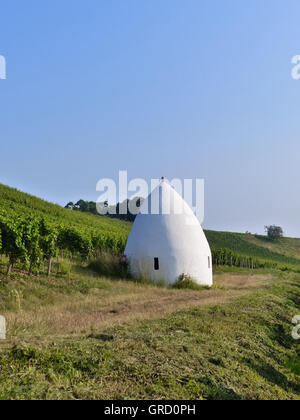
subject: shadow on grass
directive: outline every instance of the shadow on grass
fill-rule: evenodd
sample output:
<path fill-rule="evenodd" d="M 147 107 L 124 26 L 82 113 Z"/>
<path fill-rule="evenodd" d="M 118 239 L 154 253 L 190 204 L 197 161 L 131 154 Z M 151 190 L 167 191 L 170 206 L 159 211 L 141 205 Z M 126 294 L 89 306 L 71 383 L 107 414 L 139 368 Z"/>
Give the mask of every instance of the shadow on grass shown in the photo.
<path fill-rule="evenodd" d="M 299 308 L 299 313 L 300 311 L 300 296 L 296 294 L 289 294 L 289 300 L 293 303 L 296 308 Z"/>
<path fill-rule="evenodd" d="M 300 383 L 292 382 L 283 374 L 270 365 L 265 363 L 255 363 L 254 361 L 247 359 L 243 359 L 243 361 L 249 368 L 253 370 L 263 378 L 269 382 L 281 388 L 287 392 L 292 391 L 296 393 L 300 393 Z"/>

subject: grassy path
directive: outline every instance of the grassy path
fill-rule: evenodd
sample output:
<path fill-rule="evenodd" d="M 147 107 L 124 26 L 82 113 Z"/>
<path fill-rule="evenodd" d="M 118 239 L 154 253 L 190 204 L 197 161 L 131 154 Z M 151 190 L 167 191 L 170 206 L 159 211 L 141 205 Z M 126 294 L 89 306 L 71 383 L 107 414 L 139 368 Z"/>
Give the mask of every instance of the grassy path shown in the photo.
<path fill-rule="evenodd" d="M 248 273 L 229 273 L 217 274 L 215 289 L 196 292 L 176 290 L 96 278 L 76 273 L 71 280 L 54 279 L 50 283 L 43 279 L 26 279 L 20 276 L 10 283 L 0 282 L 0 312 L 5 313 L 9 322 L 9 334 L 7 342 L 0 344 L 0 398 L 75 399 L 134 399 L 300 399 L 300 354 L 299 343 L 291 339 L 291 319 L 300 310 L 300 286 L 298 277 L 293 274 L 260 274 L 252 276 Z M 19 292 L 19 301 L 15 292 Z"/>
<path fill-rule="evenodd" d="M 102 330 L 110 326 L 119 325 L 126 322 L 163 317 L 176 311 L 199 306 L 222 304 L 233 298 L 251 293 L 254 289 L 267 287 L 272 280 L 272 275 L 266 274 L 236 274 L 224 273 L 215 275 L 215 285 L 213 289 L 197 291 L 187 290 L 177 290 L 169 288 L 136 284 L 132 282 L 116 281 L 96 278 L 87 272 L 83 274 L 74 274 L 71 281 L 53 278 L 50 282 L 44 279 L 20 279 L 8 285 L 7 301 L 2 303 L 4 307 L 0 312 L 6 317 L 9 327 L 9 340 L 13 341 L 21 336 L 32 336 L 32 334 L 44 336 L 75 334 L 96 330 Z"/>

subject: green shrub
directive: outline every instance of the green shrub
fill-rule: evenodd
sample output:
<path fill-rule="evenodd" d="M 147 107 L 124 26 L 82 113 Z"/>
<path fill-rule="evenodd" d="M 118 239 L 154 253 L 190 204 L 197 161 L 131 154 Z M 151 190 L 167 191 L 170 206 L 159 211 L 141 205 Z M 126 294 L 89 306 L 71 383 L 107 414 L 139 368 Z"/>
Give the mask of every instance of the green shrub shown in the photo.
<path fill-rule="evenodd" d="M 177 282 L 173 285 L 173 288 L 177 289 L 181 289 L 200 290 L 208 290 L 209 288 L 210 287 L 198 285 L 193 278 L 185 274 L 183 274 L 178 278 Z"/>

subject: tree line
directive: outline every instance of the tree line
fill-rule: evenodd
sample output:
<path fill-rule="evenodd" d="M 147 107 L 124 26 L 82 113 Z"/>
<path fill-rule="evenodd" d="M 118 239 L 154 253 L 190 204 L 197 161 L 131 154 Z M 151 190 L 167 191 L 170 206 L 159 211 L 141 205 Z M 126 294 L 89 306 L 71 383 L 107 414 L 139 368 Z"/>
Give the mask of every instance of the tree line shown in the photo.
<path fill-rule="evenodd" d="M 106 211 L 105 215 L 111 218 L 118 219 L 123 221 L 134 222 L 138 212 L 140 208 L 143 203 L 144 199 L 139 197 L 137 197 L 131 200 L 128 199 L 121 203 L 114 205 L 109 206 L 107 201 L 99 204 L 100 207 Z M 66 209 L 85 213 L 90 213 L 94 215 L 99 215 L 97 208 L 97 203 L 92 201 L 86 201 L 81 199 L 75 203 L 69 202 L 65 207 Z M 134 207 L 136 207 L 136 213 L 134 214 L 129 210 Z M 133 203 L 136 206 L 132 206 Z"/>

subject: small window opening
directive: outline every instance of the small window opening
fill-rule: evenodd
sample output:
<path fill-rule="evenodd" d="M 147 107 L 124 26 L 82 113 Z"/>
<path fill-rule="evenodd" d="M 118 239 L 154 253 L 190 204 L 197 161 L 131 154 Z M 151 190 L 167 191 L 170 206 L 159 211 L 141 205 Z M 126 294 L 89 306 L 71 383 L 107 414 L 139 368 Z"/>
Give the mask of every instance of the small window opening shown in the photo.
<path fill-rule="evenodd" d="M 208 258 L 208 267 L 210 270 L 211 266 L 211 260 L 209 256 Z"/>
<path fill-rule="evenodd" d="M 157 272 L 159 269 L 159 258 L 154 258 L 154 268 Z"/>

